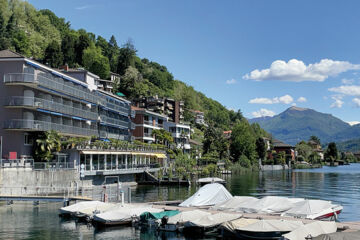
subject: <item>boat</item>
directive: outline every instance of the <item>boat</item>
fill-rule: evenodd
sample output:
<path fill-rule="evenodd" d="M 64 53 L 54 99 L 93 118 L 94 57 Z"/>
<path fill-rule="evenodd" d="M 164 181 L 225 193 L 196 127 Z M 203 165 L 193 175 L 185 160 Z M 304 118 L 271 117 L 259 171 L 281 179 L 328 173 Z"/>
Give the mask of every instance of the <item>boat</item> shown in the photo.
<path fill-rule="evenodd" d="M 82 201 L 72 205 L 60 208 L 59 211 L 61 216 L 76 216 L 80 217 L 84 215 L 81 214 L 81 211 L 85 211 L 87 212 L 92 211 L 96 211 L 96 209 L 100 208 L 106 205 L 107 207 L 109 203 L 105 203 L 100 201 Z"/>
<path fill-rule="evenodd" d="M 327 234 L 322 234 L 316 237 L 312 238 L 312 240 L 360 240 L 360 231 L 355 231 L 357 232 L 338 232 Z"/>
<path fill-rule="evenodd" d="M 288 240 L 303 240 L 310 236 L 312 237 L 316 237 L 322 234 L 324 234 L 333 233 L 337 231 L 337 227 L 336 222 L 330 221 L 317 221 L 305 225 L 289 233 L 283 235 L 283 239 Z"/>
<path fill-rule="evenodd" d="M 291 198 L 275 196 L 267 196 L 262 198 L 255 201 L 244 202 L 244 204 L 239 204 L 237 211 L 247 213 L 252 213 L 273 214 L 280 214 L 292 208 L 296 202 L 304 201 L 304 199 L 302 198 Z"/>
<path fill-rule="evenodd" d="M 201 218 L 184 223 L 184 227 L 183 232 L 187 235 L 191 235 L 195 234 L 202 235 L 210 233 L 217 233 L 217 227 L 222 224 L 226 222 L 241 218 L 243 214 L 235 213 L 227 213 L 222 212 L 218 213 L 205 216 Z"/>
<path fill-rule="evenodd" d="M 205 178 L 201 178 L 196 181 L 196 183 L 202 185 L 200 186 L 207 184 L 213 183 L 226 184 L 226 181 L 220 178 L 214 177 L 209 177 Z"/>
<path fill-rule="evenodd" d="M 166 231 L 182 231 L 183 225 L 187 222 L 196 220 L 205 216 L 211 215 L 211 213 L 206 211 L 198 210 L 192 210 L 188 211 L 184 211 L 180 213 L 169 218 L 167 222 L 161 226 L 160 226 L 159 230 Z"/>
<path fill-rule="evenodd" d="M 235 196 L 224 202 L 219 203 L 214 206 L 210 208 L 211 210 L 230 211 L 235 211 L 239 208 L 238 207 L 245 203 L 248 203 L 257 201 L 258 199 L 254 197 L 246 196 Z"/>
<path fill-rule="evenodd" d="M 224 202 L 232 198 L 232 195 L 228 192 L 224 186 L 218 183 L 214 183 L 210 184 L 207 184 L 202 187 L 193 195 L 180 204 L 178 205 L 181 207 L 200 207 L 209 206 L 207 207 L 213 206 L 222 202 Z"/>
<path fill-rule="evenodd" d="M 252 219 L 244 218 L 240 218 L 235 220 L 226 222 L 220 225 L 219 229 L 220 231 L 220 235 L 225 239 L 231 239 L 238 238 L 240 237 L 236 235 L 236 229 L 239 228 L 244 227 L 246 226 L 257 222 L 261 220 L 257 219 Z"/>
<path fill-rule="evenodd" d="M 103 213 L 98 214 L 94 215 L 92 220 L 94 225 L 98 227 L 122 225 L 127 225 L 138 219 L 142 213 L 147 212 L 161 212 L 164 210 L 162 209 L 153 208 L 151 205 L 142 205 L 128 204 L 121 207 L 111 209 Z"/>
<path fill-rule="evenodd" d="M 161 221 L 164 221 L 166 222 L 168 218 L 176 215 L 180 213 L 180 211 L 176 210 L 169 210 L 171 211 L 152 212 L 143 212 L 140 216 L 140 223 L 147 226 L 154 226 L 156 227 L 160 225 Z"/>
<path fill-rule="evenodd" d="M 115 208 L 119 205 L 121 205 L 122 204 L 108 203 L 103 203 L 101 204 L 97 204 L 97 205 L 81 209 L 78 211 L 74 213 L 74 217 L 79 218 L 85 218 L 90 221 L 95 214 L 99 214 L 107 211 L 111 209 Z"/>
<path fill-rule="evenodd" d="M 305 200 L 294 204 L 294 206 L 290 209 L 281 214 L 283 215 L 281 216 L 287 216 L 299 218 L 318 220 L 322 220 L 334 218 L 336 219 L 337 217 L 341 212 L 343 208 L 342 206 L 330 203 L 332 202 L 330 201 L 318 200 Z"/>
<path fill-rule="evenodd" d="M 282 235 L 290 232 L 304 225 L 303 224 L 302 221 L 275 220 L 260 220 L 260 221 L 241 227 L 235 229 L 237 237 L 241 239 L 263 239 L 261 240 L 270 239 L 280 239 Z"/>

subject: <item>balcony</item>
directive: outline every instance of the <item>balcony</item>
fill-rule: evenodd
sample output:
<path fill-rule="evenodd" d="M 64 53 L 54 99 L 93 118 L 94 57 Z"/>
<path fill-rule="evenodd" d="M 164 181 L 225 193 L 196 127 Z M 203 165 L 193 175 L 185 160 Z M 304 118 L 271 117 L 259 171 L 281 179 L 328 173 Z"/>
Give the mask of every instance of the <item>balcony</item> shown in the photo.
<path fill-rule="evenodd" d="M 98 96 L 88 91 L 81 89 L 76 88 L 72 86 L 69 86 L 56 80 L 36 74 L 20 73 L 13 73 L 9 74 L 4 74 L 4 83 L 9 84 L 16 84 L 35 85 L 35 86 L 39 85 L 71 96 L 77 98 L 83 99 L 90 102 L 97 103 L 99 100 Z"/>
<path fill-rule="evenodd" d="M 131 110 L 130 111 L 130 106 L 126 107 L 114 104 L 109 102 L 104 98 L 99 98 L 99 102 L 98 103 L 102 106 L 109 109 L 114 111 L 119 112 L 123 115 L 128 116 Z"/>
<path fill-rule="evenodd" d="M 4 122 L 4 129 L 15 130 L 38 131 L 45 131 L 54 130 L 64 134 L 83 136 L 97 136 L 99 132 L 95 129 L 84 128 L 67 125 L 54 123 L 35 120 L 16 119 L 14 120 L 9 120 Z"/>
<path fill-rule="evenodd" d="M 130 140 L 129 135 L 125 135 L 120 133 L 112 133 L 105 131 L 101 131 L 100 133 L 100 137 L 102 138 L 115 139 L 119 140 L 128 141 Z"/>
<path fill-rule="evenodd" d="M 52 111 L 79 117 L 87 119 L 96 120 L 97 120 L 97 113 L 95 112 L 90 111 L 90 108 L 88 111 L 81 109 L 72 107 L 59 103 L 39 98 L 30 97 L 14 96 L 10 97 L 5 100 L 5 106 L 10 107 L 16 107 L 23 106 L 21 107 L 39 108 Z"/>
<path fill-rule="evenodd" d="M 164 127 L 163 124 L 154 123 L 156 124 L 154 126 L 153 122 L 149 121 L 145 121 L 145 119 L 143 123 L 145 125 L 151 126 L 149 127 L 159 128 L 163 128 Z"/>
<path fill-rule="evenodd" d="M 124 128 L 128 128 L 132 126 L 129 125 L 129 121 L 125 121 L 118 119 L 109 117 L 104 115 L 100 115 L 101 121 L 102 122 L 109 124 L 120 126 Z"/>

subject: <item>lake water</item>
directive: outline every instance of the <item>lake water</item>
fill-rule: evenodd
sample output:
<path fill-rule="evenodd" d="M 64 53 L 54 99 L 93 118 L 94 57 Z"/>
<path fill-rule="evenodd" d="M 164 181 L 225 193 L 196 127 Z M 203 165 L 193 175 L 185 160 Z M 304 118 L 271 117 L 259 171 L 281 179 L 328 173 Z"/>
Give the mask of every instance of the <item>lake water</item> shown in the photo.
<path fill-rule="evenodd" d="M 224 176 L 227 181 L 227 188 L 234 195 L 241 195 L 264 196 L 272 195 L 281 196 L 292 196 L 308 198 L 330 200 L 344 206 L 344 210 L 339 216 L 339 221 L 353 221 L 360 220 L 360 164 L 353 164 L 349 166 L 327 167 L 319 169 L 289 171 L 283 172 L 248 173 L 234 176 Z M 0 204 L 0 239 L 117 239 L 185 239 L 181 236 L 158 236 L 154 233 L 128 227 L 113 228 L 102 231 L 96 231 L 92 226 L 70 220 L 63 220 L 58 217 L 58 209 L 63 205 L 60 203 L 40 203 L 37 207 L 30 203 L 16 203 L 12 205 Z M 163 200 L 169 200 L 184 199 L 195 192 L 197 188 L 177 187 L 140 186 L 133 190 L 132 195 L 132 200 L 137 202 Z"/>

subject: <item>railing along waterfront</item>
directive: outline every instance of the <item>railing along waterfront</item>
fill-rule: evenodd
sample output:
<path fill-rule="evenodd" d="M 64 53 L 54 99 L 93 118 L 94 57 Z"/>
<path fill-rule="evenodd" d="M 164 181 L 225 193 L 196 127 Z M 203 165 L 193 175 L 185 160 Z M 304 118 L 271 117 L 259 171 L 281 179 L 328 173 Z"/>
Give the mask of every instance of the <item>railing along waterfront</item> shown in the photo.
<path fill-rule="evenodd" d="M 91 102 L 95 103 L 99 102 L 99 97 L 95 94 L 91 92 L 84 90 L 86 88 L 82 86 L 78 88 L 71 86 L 66 85 L 65 82 L 61 83 L 60 81 L 64 81 L 60 78 L 53 79 L 46 77 L 39 75 L 41 74 L 18 73 L 10 73 L 4 75 L 4 83 L 19 83 L 38 84 L 44 87 L 57 91 L 61 92 L 65 94 Z M 79 89 L 83 87 L 84 89 Z"/>
<path fill-rule="evenodd" d="M 75 135 L 88 136 L 93 136 L 98 134 L 98 130 L 78 127 L 68 125 L 60 124 L 49 122 L 35 120 L 17 119 L 12 119 L 14 120 L 9 120 L 4 122 L 4 128 L 7 129 L 27 129 L 37 131 L 47 131 L 54 130 L 63 133 Z"/>
<path fill-rule="evenodd" d="M 96 120 L 97 118 L 97 113 L 93 112 L 89 109 L 88 111 L 78 108 L 76 108 L 59 103 L 39 98 L 31 97 L 14 96 L 7 98 L 5 101 L 5 106 L 17 106 L 34 107 L 61 113 L 71 115 L 77 116 L 88 119 Z"/>

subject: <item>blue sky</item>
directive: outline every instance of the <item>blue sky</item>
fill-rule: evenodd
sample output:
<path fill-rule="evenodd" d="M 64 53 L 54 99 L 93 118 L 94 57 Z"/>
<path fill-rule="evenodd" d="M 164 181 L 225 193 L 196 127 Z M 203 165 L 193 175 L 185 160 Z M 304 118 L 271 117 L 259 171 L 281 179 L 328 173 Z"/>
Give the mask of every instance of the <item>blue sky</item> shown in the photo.
<path fill-rule="evenodd" d="M 138 50 L 138 55 L 165 65 L 176 78 L 185 82 L 231 109 L 240 109 L 246 117 L 278 114 L 293 105 L 300 107 L 312 108 L 318 111 L 330 113 L 346 121 L 360 121 L 360 13 L 360 1 L 304 0 L 299 1 L 277 0 L 251 0 L 245 1 L 231 0 L 186 0 L 180 1 L 158 0 L 149 1 L 141 0 L 65 0 L 59 1 L 37 0 L 28 0 L 38 9 L 47 8 L 70 21 L 73 28 L 77 29 L 82 28 L 109 39 L 113 34 L 121 45 L 130 37 Z"/>

